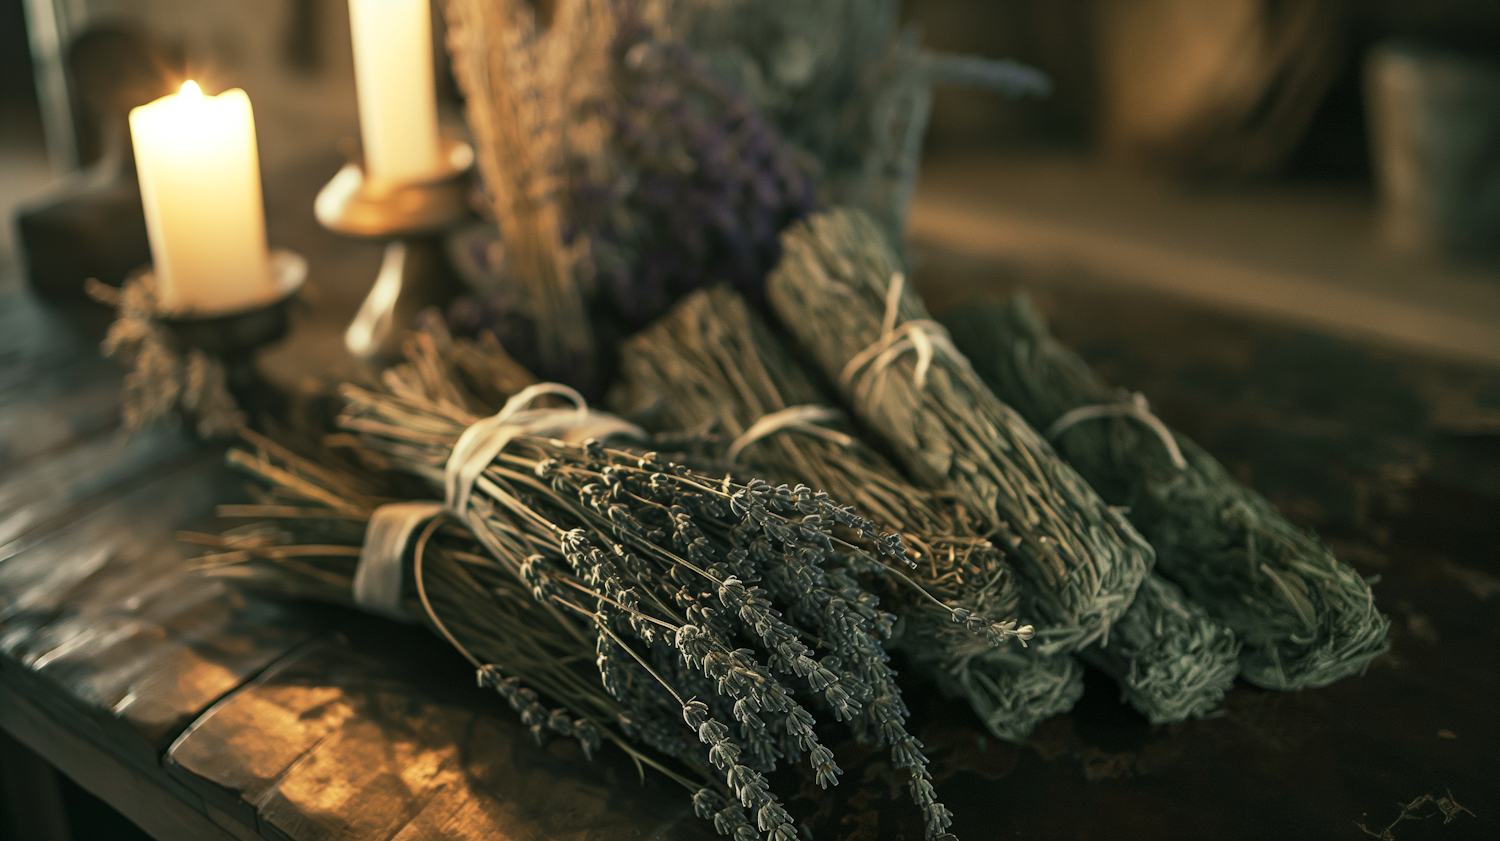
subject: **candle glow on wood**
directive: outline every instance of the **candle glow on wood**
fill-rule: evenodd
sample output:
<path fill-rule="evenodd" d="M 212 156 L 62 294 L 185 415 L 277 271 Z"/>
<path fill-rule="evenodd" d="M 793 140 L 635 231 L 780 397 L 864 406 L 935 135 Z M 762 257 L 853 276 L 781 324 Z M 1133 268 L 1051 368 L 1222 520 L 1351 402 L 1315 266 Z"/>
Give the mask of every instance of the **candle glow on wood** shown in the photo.
<path fill-rule="evenodd" d="M 233 89 L 213 97 L 204 96 L 196 83 L 188 80 L 179 92 L 131 110 L 130 123 L 160 305 L 169 312 L 202 316 L 240 311 L 273 302 L 281 293 L 273 277 L 268 250 L 253 116 L 249 99 L 243 90 Z"/>
<path fill-rule="evenodd" d="M 394 184 L 423 181 L 443 172 L 438 131 L 429 0 L 348 0 L 366 178 Z"/>

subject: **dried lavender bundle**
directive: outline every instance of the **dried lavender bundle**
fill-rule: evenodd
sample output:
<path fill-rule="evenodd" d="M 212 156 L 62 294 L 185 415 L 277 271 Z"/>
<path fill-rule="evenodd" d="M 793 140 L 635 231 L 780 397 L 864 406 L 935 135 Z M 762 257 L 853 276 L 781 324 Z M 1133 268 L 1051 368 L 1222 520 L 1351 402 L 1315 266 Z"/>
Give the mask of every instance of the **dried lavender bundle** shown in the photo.
<path fill-rule="evenodd" d="M 1295 689 L 1322 686 L 1359 671 L 1387 648 L 1388 620 L 1376 609 L 1369 585 L 1314 538 L 1293 526 L 1260 494 L 1237 483 L 1213 457 L 1190 440 L 1161 426 L 1158 433 L 1142 406 L 1103 384 L 1079 357 L 1055 340 L 1025 297 L 1005 305 L 975 302 L 956 309 L 945 319 L 957 343 L 970 354 L 981 377 L 1039 429 L 1048 429 L 1070 412 L 1103 406 L 1058 434 L 1057 449 L 1109 500 L 1129 506 L 1131 519 L 1156 548 L 1160 569 L 1244 641 L 1240 667 L 1247 680 L 1270 689 Z"/>
<path fill-rule="evenodd" d="M 840 209 L 797 224 L 784 235 L 784 259 L 768 281 L 768 297 L 781 322 L 839 386 L 844 399 L 867 428 L 882 436 L 909 475 L 925 486 L 953 493 L 1009 551 L 1030 583 L 1028 596 L 1043 626 L 1036 639 L 1044 653 L 1073 652 L 1105 637 L 1111 624 L 1123 614 L 1152 564 L 1152 551 L 1118 510 L 1108 507 L 1016 413 L 993 396 L 903 281 L 896 255 L 879 227 L 861 212 Z"/>
<path fill-rule="evenodd" d="M 1039 721 L 1070 709 L 1082 692 L 1081 670 L 1067 655 L 1042 655 L 993 647 L 956 624 L 972 614 L 1002 623 L 1017 615 L 1018 597 L 1015 577 L 1001 553 L 975 533 L 976 518 L 951 501 L 913 486 L 881 455 L 860 441 L 830 409 L 827 399 L 740 295 L 724 286 L 688 295 L 656 324 L 626 342 L 621 351 L 621 380 L 612 398 L 629 416 L 675 429 L 713 429 L 747 467 L 760 475 L 806 483 L 854 506 L 887 530 L 900 533 L 918 565 L 909 574 L 921 587 L 902 587 L 890 578 L 887 592 L 906 624 L 899 645 L 947 692 L 965 697 L 997 736 L 1013 740 L 1024 738 Z"/>
<path fill-rule="evenodd" d="M 612 125 L 611 147 L 617 166 L 607 181 L 585 168 L 575 176 L 569 215 L 590 238 L 598 286 L 621 318 L 634 330 L 664 311 L 677 297 L 712 280 L 729 282 L 753 300 L 760 300 L 763 281 L 779 255 L 779 232 L 791 221 L 811 211 L 815 189 L 795 150 L 753 106 L 747 96 L 716 77 L 699 57 L 648 22 L 645 0 L 625 1 L 611 54 L 612 96 L 596 104 Z"/>
<path fill-rule="evenodd" d="M 401 611 L 448 639 L 475 666 L 480 685 L 497 689 L 539 741 L 550 734 L 576 739 L 589 757 L 607 740 L 640 763 L 656 769 L 695 791 L 711 776 L 706 766 L 687 766 L 696 781 L 663 763 L 664 757 L 621 734 L 618 722 L 628 709 L 604 691 L 590 662 L 595 643 L 584 627 L 534 601 L 527 585 L 491 559 L 462 527 L 452 522 L 435 523 L 432 531 L 419 539 L 413 568 L 405 570 Z M 229 450 L 227 462 L 266 485 L 256 504 L 219 506 L 220 517 L 254 521 L 218 535 L 179 533 L 180 540 L 218 550 L 196 560 L 201 573 L 288 596 L 356 606 L 355 580 L 371 517 L 393 489 L 349 465 L 316 462 L 248 430 L 241 432 L 246 446 Z M 542 698 L 563 705 L 548 709 Z"/>
<path fill-rule="evenodd" d="M 449 506 L 497 561 L 531 586 L 534 597 L 551 608 L 576 614 L 594 629 L 604 687 L 631 710 L 625 732 L 664 752 L 713 766 L 738 803 L 708 809 L 716 794 L 701 791 L 702 807 L 726 835 L 748 826 L 742 808 L 750 810 L 759 829 L 775 840 L 795 837 L 793 821 L 764 778 L 783 760 L 797 762 L 806 753 L 821 785 L 833 784 L 840 773 L 831 752 L 818 740 L 807 704 L 824 706 L 858 733 L 888 746 L 894 766 L 910 770 L 909 789 L 932 838 L 944 832 L 952 818 L 935 796 L 920 745 L 905 729 L 906 710 L 881 641 L 895 622 L 858 578 L 907 559 L 900 537 L 883 533 L 853 511 L 805 488 L 704 479 L 679 466 L 590 441 L 579 447 L 533 434 L 572 426 L 572 409 L 499 415 L 501 446 L 477 474 L 446 469 L 456 449 L 465 454 L 485 436 L 464 433 L 479 419 L 449 404 L 344 386 L 347 408 L 339 424 L 396 468 L 444 485 Z M 1001 641 L 1016 631 L 975 617 L 968 627 Z M 839 539 L 834 526 L 856 533 L 867 550 Z M 585 421 L 608 421 L 595 413 L 584 413 Z"/>

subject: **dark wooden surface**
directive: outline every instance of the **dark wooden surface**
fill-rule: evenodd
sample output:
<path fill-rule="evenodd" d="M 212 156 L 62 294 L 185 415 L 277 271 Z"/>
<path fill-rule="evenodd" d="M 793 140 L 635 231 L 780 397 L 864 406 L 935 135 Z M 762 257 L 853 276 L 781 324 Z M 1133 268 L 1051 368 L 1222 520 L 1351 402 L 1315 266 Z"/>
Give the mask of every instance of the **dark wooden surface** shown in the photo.
<path fill-rule="evenodd" d="M 95 354 L 99 319 L 45 310 L 18 292 L 0 298 L 0 726 L 161 839 L 502 839 L 712 837 L 677 791 L 655 779 L 640 784 L 632 767 L 611 752 L 588 764 L 567 741 L 537 746 L 493 693 L 476 690 L 464 662 L 422 631 L 322 606 L 280 603 L 187 574 L 173 530 L 208 523 L 213 504 L 239 492 L 216 450 L 164 431 L 126 440 L 116 433 L 119 371 Z M 987 738 L 964 706 L 906 687 L 960 838 L 1197 839 L 1360 838 L 1359 821 L 1377 831 L 1397 816 L 1397 803 L 1449 792 L 1476 815 L 1401 823 L 1394 838 L 1500 839 L 1500 456 L 1500 373 L 1203 312 L 1180 304 L 1053 282 L 1039 301 L 1063 335 L 1116 382 L 1144 391 L 1164 417 L 1199 440 L 1302 524 L 1317 528 L 1361 573 L 1381 576 L 1376 598 L 1393 619 L 1392 650 L 1359 678 L 1295 695 L 1236 687 L 1218 718 L 1153 729 L 1118 701 L 1117 689 L 1091 672 L 1084 701 L 1017 747 Z M 878 755 L 844 744 L 847 774 L 841 787 L 823 795 L 790 772 L 778 782 L 819 839 L 921 837 L 895 775 Z M 920 275 L 935 309 L 976 291 L 997 295 L 1016 282 L 1003 269 L 927 254 Z"/>

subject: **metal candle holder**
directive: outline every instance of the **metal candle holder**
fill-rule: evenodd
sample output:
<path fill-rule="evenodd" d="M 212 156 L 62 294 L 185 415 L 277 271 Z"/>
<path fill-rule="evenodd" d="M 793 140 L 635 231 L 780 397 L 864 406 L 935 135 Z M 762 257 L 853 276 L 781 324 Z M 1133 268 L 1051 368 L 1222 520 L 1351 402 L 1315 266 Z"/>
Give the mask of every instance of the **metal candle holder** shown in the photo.
<path fill-rule="evenodd" d="M 117 288 L 89 277 L 84 287 L 91 298 L 115 310 L 115 320 L 101 348 L 107 356 L 120 358 L 130 369 L 123 396 L 122 419 L 129 429 L 140 429 L 171 418 L 186 422 L 202 438 L 232 436 L 245 424 L 282 408 L 282 396 L 258 377 L 254 364 L 254 351 L 286 334 L 288 305 L 305 283 L 308 263 L 299 255 L 281 249 L 270 253 L 270 265 L 276 289 L 272 300 L 232 312 L 208 313 L 166 309 L 159 304 L 152 267 L 143 267 Z"/>
<path fill-rule="evenodd" d="M 247 310 L 203 316 L 164 313 L 158 317 L 184 347 L 198 349 L 221 360 L 225 368 L 226 386 L 241 408 L 251 413 L 275 410 L 280 396 L 258 376 L 254 366 L 254 354 L 256 350 L 285 336 L 288 328 L 287 307 L 306 282 L 308 264 L 303 256 L 288 250 L 279 249 L 271 251 L 271 267 L 279 296 L 273 301 Z"/>
<path fill-rule="evenodd" d="M 389 184 L 368 178 L 359 163 L 349 162 L 320 190 L 314 205 L 315 216 L 325 228 L 351 237 L 388 240 L 380 269 L 369 293 L 345 333 L 345 347 L 355 356 L 367 359 L 393 359 L 399 356 L 400 330 L 424 307 L 444 303 L 455 287 L 438 235 L 468 214 L 469 173 L 474 156 L 471 146 L 460 141 L 444 140 L 441 156 L 446 169 L 431 179 L 417 183 Z"/>

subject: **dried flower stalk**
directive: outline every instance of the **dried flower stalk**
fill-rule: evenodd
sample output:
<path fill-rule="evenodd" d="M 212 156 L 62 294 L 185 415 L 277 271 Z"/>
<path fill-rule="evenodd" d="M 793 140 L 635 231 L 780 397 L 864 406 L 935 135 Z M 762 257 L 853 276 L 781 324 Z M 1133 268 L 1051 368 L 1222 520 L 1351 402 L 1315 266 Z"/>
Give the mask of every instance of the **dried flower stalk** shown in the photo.
<path fill-rule="evenodd" d="M 607 61 L 615 24 L 612 4 L 606 0 L 573 0 L 561 4 L 550 30 L 541 32 L 533 5 L 523 0 L 447 0 L 448 42 L 456 77 L 464 91 L 468 123 L 476 141 L 477 161 L 505 247 L 510 276 L 524 285 L 540 359 L 547 373 L 570 372 L 586 380 L 594 362 L 594 339 L 585 304 L 588 246 L 587 238 L 564 239 L 567 169 L 581 159 L 596 167 L 608 165 L 602 151 L 607 131 L 602 118 L 583 106 L 605 89 L 609 76 Z"/>

